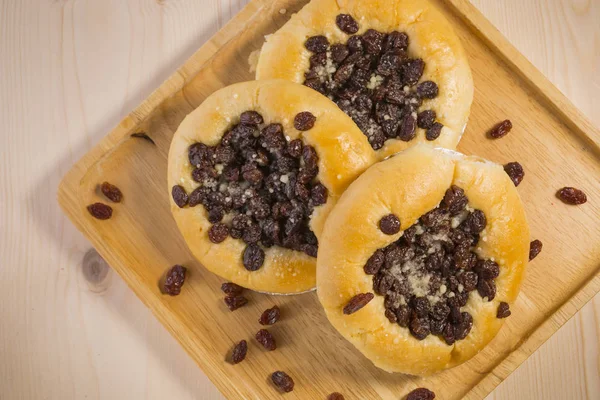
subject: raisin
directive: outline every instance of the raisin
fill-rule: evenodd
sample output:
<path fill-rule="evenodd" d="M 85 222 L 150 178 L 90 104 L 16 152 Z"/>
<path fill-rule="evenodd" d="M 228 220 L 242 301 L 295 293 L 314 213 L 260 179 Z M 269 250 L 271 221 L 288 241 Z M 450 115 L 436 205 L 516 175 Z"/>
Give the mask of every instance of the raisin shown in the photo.
<path fill-rule="evenodd" d="M 434 122 L 432 126 L 427 129 L 426 134 L 426 139 L 430 141 L 436 140 L 440 135 L 442 130 L 443 126 L 440 122 Z"/>
<path fill-rule="evenodd" d="M 428 389 L 424 388 L 417 388 L 409 393 L 406 398 L 406 400 L 433 400 L 435 397 L 435 393 Z"/>
<path fill-rule="evenodd" d="M 490 130 L 489 133 L 490 137 L 496 139 L 500 138 L 504 136 L 509 133 L 512 128 L 512 124 L 510 120 L 507 119 L 499 123 Z"/>
<path fill-rule="evenodd" d="M 481 279 L 478 282 L 477 286 L 477 290 L 481 297 L 483 298 L 487 298 L 487 301 L 490 301 L 494 299 L 496 292 L 496 286 L 493 280 L 489 280 Z"/>
<path fill-rule="evenodd" d="M 397 234 L 400 230 L 401 224 L 399 219 L 396 215 L 392 214 L 388 214 L 380 219 L 378 224 L 379 228 L 384 234 L 388 235 L 392 235 Z"/>
<path fill-rule="evenodd" d="M 243 229 L 243 233 L 242 238 L 245 243 L 249 244 L 258 243 L 258 242 L 261 238 L 262 231 L 260 226 L 257 224 L 251 223 Z"/>
<path fill-rule="evenodd" d="M 464 209 L 468 202 L 468 198 L 464 195 L 464 190 L 458 187 L 459 186 L 452 185 L 445 193 L 444 197 L 442 201 L 443 206 L 449 211 L 451 215 L 455 215 Z"/>
<path fill-rule="evenodd" d="M 311 56 L 309 60 L 310 62 L 310 66 L 311 68 L 315 68 L 318 66 L 322 66 L 326 65 L 327 59 L 327 55 L 326 51 L 321 53 L 316 53 Z"/>
<path fill-rule="evenodd" d="M 306 168 L 313 169 L 318 168 L 317 164 L 318 162 L 318 157 L 316 151 L 313 146 L 307 145 L 303 147 L 302 154 L 302 158 L 304 161 Z"/>
<path fill-rule="evenodd" d="M 377 273 L 383 265 L 385 258 L 384 252 L 379 248 L 367 261 L 364 267 L 365 274 L 373 275 L 377 274 Z"/>
<path fill-rule="evenodd" d="M 121 191 L 118 187 L 107 182 L 103 182 L 101 186 L 101 190 L 104 195 L 111 201 L 117 203 L 121 202 L 123 196 Z"/>
<path fill-rule="evenodd" d="M 230 282 L 226 282 L 221 285 L 221 289 L 225 294 L 233 296 L 239 295 L 243 292 L 244 288 L 234 283 Z"/>
<path fill-rule="evenodd" d="M 259 246 L 255 244 L 249 244 L 245 249 L 243 253 L 243 264 L 246 269 L 250 271 L 255 271 L 261 268 L 264 262 L 265 254 L 263 250 Z"/>
<path fill-rule="evenodd" d="M 259 323 L 262 325 L 272 325 L 276 323 L 279 319 L 280 317 L 280 310 L 278 306 L 274 306 L 271 308 L 267 309 L 262 313 L 260 318 L 259 319 Z"/>
<path fill-rule="evenodd" d="M 178 185 L 176 185 L 172 187 L 172 197 L 174 202 L 179 208 L 183 208 L 188 202 L 188 196 L 185 190 L 182 186 Z"/>
<path fill-rule="evenodd" d="M 410 311 L 408 307 L 406 306 L 400 306 L 396 312 L 397 322 L 401 327 L 408 327 L 410 320 Z"/>
<path fill-rule="evenodd" d="M 386 316 L 391 323 L 396 323 L 397 321 L 397 317 L 394 311 L 393 312 L 390 308 L 386 308 L 384 315 Z"/>
<path fill-rule="evenodd" d="M 327 398 L 327 400 L 345 400 L 345 398 L 341 393 L 337 392 L 332 392 L 334 393 L 329 394 Z"/>
<path fill-rule="evenodd" d="M 450 313 L 450 308 L 445 301 L 438 301 L 434 306 L 432 312 L 431 310 L 431 315 L 432 319 L 437 320 L 444 320 L 447 318 Z"/>
<path fill-rule="evenodd" d="M 229 231 L 228 227 L 224 224 L 220 223 L 216 223 L 211 226 L 208 233 L 209 240 L 213 243 L 217 244 L 223 242 L 229 235 Z"/>
<path fill-rule="evenodd" d="M 481 232 L 486 226 L 487 220 L 483 212 L 479 210 L 475 210 L 474 212 L 469 213 L 466 219 L 465 224 L 468 232 L 476 234 Z"/>
<path fill-rule="evenodd" d="M 502 318 L 506 318 L 511 315 L 509 304 L 505 302 L 500 302 L 498 306 L 497 313 L 497 318 L 502 319 Z"/>
<path fill-rule="evenodd" d="M 417 126 L 420 128 L 424 129 L 428 129 L 432 127 L 434 123 L 437 116 L 435 111 L 431 110 L 425 110 L 417 114 Z"/>
<path fill-rule="evenodd" d="M 415 137 L 416 133 L 416 118 L 411 114 L 407 114 L 404 118 L 399 129 L 398 134 L 398 138 L 403 141 L 410 141 Z"/>
<path fill-rule="evenodd" d="M 208 221 L 214 224 L 219 222 L 223 219 L 224 215 L 224 211 L 222 207 L 216 207 L 211 210 L 210 210 L 208 214 Z"/>
<path fill-rule="evenodd" d="M 95 218 L 101 220 L 105 220 L 110 219 L 112 215 L 112 211 L 113 211 L 111 207 L 105 204 L 97 202 L 87 206 L 88 212 Z"/>
<path fill-rule="evenodd" d="M 446 343 L 446 344 L 451 345 L 455 343 L 456 339 L 454 326 L 450 324 L 447 324 L 444 329 L 442 335 Z"/>
<path fill-rule="evenodd" d="M 475 272 L 471 271 L 467 271 L 458 276 L 458 280 L 463 286 L 465 291 L 468 292 L 475 290 L 477 286 L 478 280 L 478 276 Z"/>
<path fill-rule="evenodd" d="M 420 59 L 413 59 L 406 62 L 401 66 L 401 70 L 402 80 L 404 84 L 413 85 L 417 83 L 422 76 L 425 64 L 423 60 L 419 58 Z"/>
<path fill-rule="evenodd" d="M 270 124 L 262 130 L 261 138 L 264 147 L 270 150 L 280 150 L 284 148 L 287 143 L 285 137 L 283 133 L 283 128 L 281 124 Z"/>
<path fill-rule="evenodd" d="M 350 52 L 354 53 L 357 52 L 361 52 L 363 48 L 363 41 L 361 37 L 359 36 L 351 36 L 346 43 Z"/>
<path fill-rule="evenodd" d="M 397 71 L 401 63 L 402 59 L 402 55 L 395 51 L 388 51 L 382 55 L 377 66 L 376 72 L 380 75 L 386 77 L 391 75 Z"/>
<path fill-rule="evenodd" d="M 529 257 L 529 261 L 533 260 L 542 250 L 543 245 L 541 241 L 536 239 L 530 243 Z"/>
<path fill-rule="evenodd" d="M 292 378 L 286 373 L 282 371 L 276 371 L 271 375 L 271 379 L 274 385 L 282 392 L 289 392 L 293 391 L 294 386 L 294 382 Z"/>
<path fill-rule="evenodd" d="M 197 167 L 204 165 L 212 165 L 213 155 L 214 150 L 210 147 L 202 143 L 195 143 L 190 146 L 188 150 L 188 157 L 189 161 L 192 166 Z"/>
<path fill-rule="evenodd" d="M 271 351 L 275 350 L 277 347 L 275 339 L 269 331 L 265 329 L 261 329 L 256 333 L 255 337 L 256 339 L 266 350 Z"/>
<path fill-rule="evenodd" d="M 383 46 L 383 42 L 385 38 L 384 34 L 373 29 L 369 29 L 362 35 L 362 39 L 365 46 L 366 52 L 369 54 L 378 55 L 382 50 Z"/>
<path fill-rule="evenodd" d="M 458 324 L 454 326 L 454 336 L 456 340 L 461 340 L 465 338 L 471 330 L 473 323 L 473 319 L 470 314 L 466 312 L 462 312 L 461 317 L 462 321 Z"/>
<path fill-rule="evenodd" d="M 393 31 L 387 36 L 384 47 L 385 50 L 388 51 L 392 49 L 399 49 L 404 51 L 408 48 L 409 42 L 409 38 L 406 33 L 402 32 Z"/>
<path fill-rule="evenodd" d="M 557 197 L 566 204 L 574 205 L 578 205 L 583 204 L 587 202 L 587 198 L 586 194 L 582 191 L 578 189 L 571 187 L 564 187 L 557 192 Z"/>
<path fill-rule="evenodd" d="M 493 261 L 489 260 L 480 260 L 477 264 L 475 270 L 479 276 L 480 279 L 485 280 L 491 280 L 497 278 L 499 274 L 499 267 L 497 263 Z"/>
<path fill-rule="evenodd" d="M 428 318 L 419 317 L 414 314 L 410 322 L 409 329 L 412 336 L 419 340 L 425 339 L 430 333 L 430 326 Z"/>
<path fill-rule="evenodd" d="M 240 123 L 244 124 L 255 125 L 262 124 L 263 122 L 263 118 L 258 112 L 254 111 L 244 111 L 240 116 Z"/>
<path fill-rule="evenodd" d="M 306 49 L 314 53 L 318 53 L 325 52 L 329 46 L 329 41 L 325 36 L 321 35 L 317 35 L 309 38 L 306 40 L 305 45 Z"/>
<path fill-rule="evenodd" d="M 312 203 L 314 207 L 322 205 L 326 203 L 327 201 L 328 196 L 328 192 L 324 185 L 323 186 L 321 183 L 317 183 L 311 190 L 310 198 Z"/>
<path fill-rule="evenodd" d="M 427 317 L 430 311 L 430 304 L 428 299 L 424 297 L 418 297 L 414 299 L 412 303 L 413 309 L 417 316 L 422 318 L 423 317 Z"/>
<path fill-rule="evenodd" d="M 192 192 L 189 196 L 188 206 L 193 207 L 204 202 L 210 192 L 210 189 L 206 187 L 201 186 L 192 191 Z"/>
<path fill-rule="evenodd" d="M 310 130 L 314 125 L 316 118 L 313 114 L 307 111 L 305 111 L 297 114 L 294 119 L 294 126 L 297 130 L 304 131 Z"/>
<path fill-rule="evenodd" d="M 355 34 L 359 29 L 358 23 L 351 15 L 347 14 L 340 14 L 336 16 L 336 24 L 339 28 L 341 30 L 345 33 L 350 34 Z"/>
<path fill-rule="evenodd" d="M 354 65 L 352 64 L 344 64 L 334 73 L 333 78 L 334 82 L 339 85 L 343 84 L 350 79 L 351 76 L 354 70 Z"/>
<path fill-rule="evenodd" d="M 292 157 L 295 158 L 299 158 L 302 154 L 303 145 L 301 139 L 295 139 L 288 143 L 287 148 L 287 154 Z"/>
<path fill-rule="evenodd" d="M 374 297 L 373 293 L 359 293 L 350 299 L 343 309 L 343 313 L 347 315 L 353 314 L 361 309 L 369 303 Z"/>
<path fill-rule="evenodd" d="M 167 271 L 163 287 L 163 293 L 173 296 L 179 295 L 182 287 L 185 281 L 186 273 L 186 268 L 180 265 L 175 265 Z"/>
<path fill-rule="evenodd" d="M 416 89 L 417 93 L 421 98 L 432 99 L 438 96 L 439 91 L 438 87 L 436 83 L 432 81 L 423 81 L 417 85 Z"/>
<path fill-rule="evenodd" d="M 248 349 L 246 340 L 242 340 L 237 344 L 236 344 L 232 352 L 231 359 L 231 363 L 233 364 L 237 364 L 244 360 L 246 356 L 247 352 Z"/>
<path fill-rule="evenodd" d="M 518 186 L 524 178 L 524 170 L 522 166 L 517 162 L 511 162 L 504 165 L 504 169 L 512 181 L 515 186 Z"/>
<path fill-rule="evenodd" d="M 239 295 L 229 295 L 224 298 L 225 305 L 226 304 L 230 311 L 234 311 L 241 307 L 242 307 L 248 303 L 248 299 L 243 296 Z"/>
<path fill-rule="evenodd" d="M 331 53 L 331 57 L 334 63 L 339 64 L 340 64 L 348 57 L 349 53 L 348 47 L 346 45 L 340 44 L 333 44 L 330 49 Z"/>

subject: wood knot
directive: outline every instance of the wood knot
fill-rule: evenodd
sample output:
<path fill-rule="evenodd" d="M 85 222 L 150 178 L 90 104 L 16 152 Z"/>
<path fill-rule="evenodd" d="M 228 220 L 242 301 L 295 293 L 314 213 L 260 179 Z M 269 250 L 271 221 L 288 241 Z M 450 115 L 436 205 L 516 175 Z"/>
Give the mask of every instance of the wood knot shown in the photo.
<path fill-rule="evenodd" d="M 82 261 L 82 272 L 90 290 L 96 293 L 101 293 L 107 290 L 110 284 L 111 279 L 111 270 L 109 266 L 103 258 L 98 253 L 95 249 L 90 249 L 85 254 Z"/>

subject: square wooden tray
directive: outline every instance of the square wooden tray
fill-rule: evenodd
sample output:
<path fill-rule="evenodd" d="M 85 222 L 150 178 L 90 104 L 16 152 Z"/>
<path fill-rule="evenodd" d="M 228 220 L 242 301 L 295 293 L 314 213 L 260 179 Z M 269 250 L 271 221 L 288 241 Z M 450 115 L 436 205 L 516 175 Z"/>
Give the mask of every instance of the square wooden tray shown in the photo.
<path fill-rule="evenodd" d="M 458 149 L 503 163 L 518 160 L 525 166 L 526 176 L 518 189 L 525 203 L 533 235 L 544 242 L 543 253 L 529 265 L 522 291 L 509 319 L 494 341 L 472 360 L 456 368 L 425 379 L 381 372 L 336 333 L 324 316 L 314 293 L 290 297 L 249 294 L 249 305 L 232 313 L 224 306 L 219 288 L 222 280 L 202 268 L 190 254 L 170 214 L 166 179 L 167 153 L 172 136 L 182 119 L 216 89 L 238 81 L 253 80 L 247 62 L 249 54 L 260 47 L 266 35 L 273 32 L 305 4 L 306 0 L 254 0 L 230 22 L 71 169 L 60 185 L 57 199 L 67 215 L 189 353 L 227 398 L 278 399 L 282 397 L 269 382 L 270 373 L 278 369 L 288 371 L 296 380 L 296 389 L 284 397 L 288 399 L 324 399 L 329 392 L 340 391 L 350 399 L 398 399 L 419 385 L 434 389 L 440 399 L 483 398 L 575 313 L 600 289 L 599 265 L 600 255 L 600 149 L 598 145 L 600 133 L 466 0 L 434 1 L 456 28 L 469 55 L 476 87 L 470 122 Z M 100 200 L 96 185 L 106 180 L 117 185 L 124 191 L 124 203 L 115 205 L 113 218 L 108 221 L 93 220 L 85 209 L 88 204 Z M 258 315 L 275 303 L 282 308 L 283 320 L 271 328 L 279 343 L 279 350 L 267 353 L 258 347 L 252 337 L 259 328 Z M 167 268 L 175 263 L 185 264 L 191 272 L 180 297 L 162 296 L 158 283 Z M 590 202 L 580 207 L 566 206 L 554 197 L 556 189 L 565 186 L 581 187 L 587 192 Z M 247 339 L 250 345 L 248 359 L 234 367 L 223 360 L 235 341 Z M 487 139 L 484 132 L 505 117 L 512 120 L 514 128 L 508 137 L 497 141 Z M 130 136 L 134 132 L 145 132 L 155 143 Z"/>

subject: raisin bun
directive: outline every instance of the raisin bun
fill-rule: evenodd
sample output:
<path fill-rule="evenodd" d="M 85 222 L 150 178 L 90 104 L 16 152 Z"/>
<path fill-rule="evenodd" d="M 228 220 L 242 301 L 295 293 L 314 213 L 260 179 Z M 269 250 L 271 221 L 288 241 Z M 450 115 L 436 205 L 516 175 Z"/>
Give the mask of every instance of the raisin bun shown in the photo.
<path fill-rule="evenodd" d="M 496 335 L 518 294 L 529 252 L 529 229 L 521 200 L 514 185 L 501 166 L 475 157 L 468 157 L 455 152 L 420 144 L 371 167 L 348 188 L 330 214 L 321 237 L 317 270 L 317 292 L 328 318 L 335 328 L 377 366 L 391 372 L 425 375 L 455 366 L 471 358 Z"/>
<path fill-rule="evenodd" d="M 168 188 L 170 193 L 172 213 L 192 253 L 207 269 L 237 284 L 253 290 L 275 293 L 298 293 L 314 288 L 318 241 L 326 216 L 345 188 L 361 173 L 376 160 L 374 152 L 356 125 L 328 99 L 309 88 L 288 81 L 272 80 L 240 83 L 222 89 L 214 93 L 184 119 L 175 134 L 170 148 L 168 164 Z"/>
<path fill-rule="evenodd" d="M 328 96 L 357 123 L 381 159 L 421 142 L 429 142 L 442 147 L 454 149 L 459 141 L 467 121 L 473 96 L 473 82 L 465 51 L 449 23 L 435 7 L 425 0 L 313 0 L 275 33 L 268 36 L 262 48 L 256 67 L 256 79 L 281 78 L 306 85 Z"/>

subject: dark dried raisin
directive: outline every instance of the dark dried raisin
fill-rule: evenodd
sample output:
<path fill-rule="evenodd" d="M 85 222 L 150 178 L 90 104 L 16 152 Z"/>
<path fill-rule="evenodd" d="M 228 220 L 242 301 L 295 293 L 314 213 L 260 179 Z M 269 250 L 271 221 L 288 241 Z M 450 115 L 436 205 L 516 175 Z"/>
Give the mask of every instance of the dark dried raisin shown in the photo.
<path fill-rule="evenodd" d="M 480 210 L 476 210 L 469 214 L 466 219 L 465 224 L 468 232 L 475 234 L 481 232 L 485 228 L 487 224 L 487 220 L 484 213 Z"/>
<path fill-rule="evenodd" d="M 510 120 L 507 119 L 499 123 L 490 130 L 489 133 L 490 137 L 494 138 L 495 139 L 500 138 L 504 136 L 509 133 L 512 128 L 512 124 Z"/>
<path fill-rule="evenodd" d="M 276 323 L 279 319 L 280 317 L 280 310 L 278 306 L 274 306 L 271 308 L 267 309 L 262 313 L 260 318 L 259 319 L 259 323 L 262 325 L 272 325 Z"/>
<path fill-rule="evenodd" d="M 262 124 L 263 122 L 263 118 L 258 112 L 254 111 L 244 111 L 240 116 L 240 123 L 244 124 L 255 125 Z"/>
<path fill-rule="evenodd" d="M 246 269 L 250 271 L 254 271 L 258 270 L 262 266 L 264 262 L 265 254 L 263 250 L 259 246 L 255 244 L 249 244 L 245 249 L 243 253 L 243 264 Z"/>
<path fill-rule="evenodd" d="M 505 302 L 500 302 L 498 306 L 497 313 L 497 318 L 501 319 L 502 318 L 506 318 L 511 315 L 509 304 Z"/>
<path fill-rule="evenodd" d="M 221 289 L 225 294 L 233 296 L 239 295 L 243 292 L 244 288 L 234 283 L 230 282 L 226 282 L 221 285 Z"/>
<path fill-rule="evenodd" d="M 359 28 L 357 21 L 349 14 L 340 14 L 336 16 L 336 24 L 339 28 L 341 30 L 345 33 L 349 34 L 353 34 L 357 32 Z"/>
<path fill-rule="evenodd" d="M 394 214 L 388 214 L 380 219 L 378 224 L 379 228 L 384 234 L 388 235 L 392 235 L 397 234 L 400 230 L 401 224 L 399 218 Z"/>
<path fill-rule="evenodd" d="M 111 201 L 117 203 L 121 202 L 123 196 L 121 191 L 118 187 L 107 182 L 103 182 L 101 186 L 101 190 L 104 195 Z"/>
<path fill-rule="evenodd" d="M 533 260 L 542 250 L 543 244 L 541 241 L 536 239 L 530 243 L 529 257 L 529 261 Z"/>
<path fill-rule="evenodd" d="M 439 91 L 438 87 L 436 83 L 432 81 L 425 81 L 418 84 L 416 89 L 417 93 L 421 98 L 432 99 L 438 96 Z"/>
<path fill-rule="evenodd" d="M 524 170 L 522 166 L 517 162 L 511 162 L 504 165 L 504 169 L 516 187 L 520 184 L 524 177 Z"/>
<path fill-rule="evenodd" d="M 332 392 L 334 393 L 329 394 L 327 398 L 327 400 L 345 400 L 345 398 L 341 393 L 337 392 Z"/>
<path fill-rule="evenodd" d="M 578 189 L 571 187 L 564 187 L 557 192 L 557 197 L 562 201 L 567 204 L 574 205 L 578 205 L 583 204 L 587 202 L 587 198 L 586 194 L 582 191 Z"/>
<path fill-rule="evenodd" d="M 163 287 L 163 292 L 169 295 L 174 296 L 179 295 L 182 287 L 185 281 L 186 275 L 186 268 L 180 265 L 175 265 L 167 271 Z"/>
<path fill-rule="evenodd" d="M 235 364 L 239 363 L 245 359 L 247 352 L 248 349 L 246 340 L 241 340 L 234 348 L 232 352 L 231 359 L 231 364 Z"/>
<path fill-rule="evenodd" d="M 438 122 L 434 122 L 432 126 L 427 129 L 426 134 L 426 139 L 430 141 L 436 140 L 440 135 L 442 130 L 443 126 L 442 124 Z"/>
<path fill-rule="evenodd" d="M 172 189 L 172 196 L 173 200 L 175 203 L 179 208 L 183 208 L 188 202 L 188 196 L 185 190 L 182 186 L 178 185 L 174 185 Z"/>
<path fill-rule="evenodd" d="M 294 126 L 297 130 L 304 131 L 310 130 L 314 125 L 316 118 L 311 112 L 305 111 L 297 114 L 294 119 Z"/>
<path fill-rule="evenodd" d="M 428 129 L 432 127 L 434 123 L 437 116 L 435 111 L 431 110 L 425 110 L 417 114 L 417 126 L 420 128 L 424 129 Z M 428 139 L 431 140 L 433 139 Z"/>
<path fill-rule="evenodd" d="M 314 53 L 318 53 L 325 52 L 329 46 L 329 41 L 325 36 L 321 35 L 317 35 L 309 38 L 306 40 L 305 45 L 306 49 Z"/>
<path fill-rule="evenodd" d="M 468 202 L 468 198 L 464 195 L 464 190 L 458 187 L 459 186 L 452 185 L 445 193 L 442 203 L 447 210 L 453 215 L 458 213 L 464 209 Z"/>
<path fill-rule="evenodd" d="M 364 267 L 365 274 L 373 275 L 377 274 L 377 273 L 383 265 L 385 258 L 384 252 L 379 248 L 367 261 Z"/>
<path fill-rule="evenodd" d="M 224 299 L 225 304 L 226 304 L 230 311 L 234 311 L 248 303 L 248 299 L 243 296 L 239 295 L 235 296 L 226 296 Z"/>
<path fill-rule="evenodd" d="M 256 333 L 255 337 L 256 339 L 266 350 L 271 351 L 275 350 L 277 347 L 275 339 L 269 331 L 265 329 L 261 329 Z"/>
<path fill-rule="evenodd" d="M 406 400 L 433 400 L 435 397 L 435 393 L 428 389 L 424 388 L 417 388 L 409 393 L 406 398 Z"/>
<path fill-rule="evenodd" d="M 220 243 L 224 241 L 228 237 L 229 233 L 229 229 L 225 224 L 221 223 L 217 223 L 212 225 L 208 232 L 208 236 L 211 242 L 216 243 Z"/>
<path fill-rule="evenodd" d="M 286 373 L 282 371 L 277 371 L 271 374 L 271 379 L 273 383 L 280 391 L 285 392 L 289 392 L 293 391 L 294 386 L 294 382 L 292 378 Z"/>
<path fill-rule="evenodd" d="M 487 298 L 487 301 L 490 301 L 494 299 L 496 292 L 496 286 L 493 280 L 489 280 L 481 279 L 478 282 L 477 286 L 477 290 L 481 297 L 483 298 Z"/>
<path fill-rule="evenodd" d="M 343 311 L 344 314 L 349 315 L 354 313 L 358 311 L 368 304 L 374 297 L 373 293 L 359 293 L 350 299 L 348 303 L 344 306 Z"/>
<path fill-rule="evenodd" d="M 105 204 L 101 203 L 94 203 L 87 206 L 88 212 L 95 218 L 101 220 L 105 220 L 110 219 L 112 215 L 112 211 L 113 211 L 111 207 Z"/>

